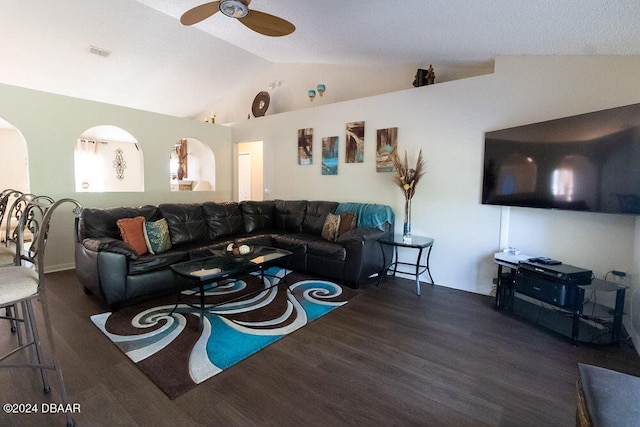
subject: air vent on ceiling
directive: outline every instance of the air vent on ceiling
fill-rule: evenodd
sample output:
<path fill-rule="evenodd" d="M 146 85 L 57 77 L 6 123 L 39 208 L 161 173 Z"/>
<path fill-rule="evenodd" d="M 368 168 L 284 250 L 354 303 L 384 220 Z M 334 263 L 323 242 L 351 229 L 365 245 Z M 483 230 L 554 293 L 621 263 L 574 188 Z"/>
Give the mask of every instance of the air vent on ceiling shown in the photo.
<path fill-rule="evenodd" d="M 89 46 L 88 48 L 88 52 L 92 54 L 96 55 L 107 58 L 111 53 L 110 51 L 93 46 Z"/>

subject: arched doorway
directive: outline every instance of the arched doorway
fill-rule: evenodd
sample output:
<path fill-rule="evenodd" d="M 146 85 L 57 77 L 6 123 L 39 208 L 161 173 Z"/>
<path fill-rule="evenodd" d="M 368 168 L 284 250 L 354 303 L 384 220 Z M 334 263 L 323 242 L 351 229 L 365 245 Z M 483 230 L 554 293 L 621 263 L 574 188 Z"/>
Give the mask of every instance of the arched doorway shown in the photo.
<path fill-rule="evenodd" d="M 27 144 L 22 134 L 17 128 L 7 121 L 0 117 L 0 148 L 3 153 L 7 153 L 7 160 L 0 169 L 0 191 L 7 189 L 17 190 L 26 193 L 30 193 L 30 186 Z M 6 233 L 6 223 L 7 219 L 5 216 L 0 224 L 0 234 L 2 242 Z"/>
<path fill-rule="evenodd" d="M 9 122 L 0 117 L 0 146 L 3 152 L 8 154 L 10 161 L 5 161 L 0 169 L 0 190 L 9 188 L 25 192 L 29 192 L 30 188 L 28 165 L 28 154 L 26 142 L 21 132 Z"/>

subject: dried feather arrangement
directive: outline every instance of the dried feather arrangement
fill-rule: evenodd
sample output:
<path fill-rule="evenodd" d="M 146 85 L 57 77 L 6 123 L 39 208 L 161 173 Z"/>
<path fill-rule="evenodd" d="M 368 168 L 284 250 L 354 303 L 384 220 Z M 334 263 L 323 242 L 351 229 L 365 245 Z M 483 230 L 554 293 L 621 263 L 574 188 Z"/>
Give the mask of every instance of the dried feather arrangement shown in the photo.
<path fill-rule="evenodd" d="M 411 200 L 415 193 L 416 187 L 421 178 L 426 172 L 425 163 L 422 154 L 422 150 L 420 150 L 414 169 L 409 166 L 408 155 L 405 150 L 404 159 L 401 159 L 396 152 L 393 153 L 392 160 L 395 170 L 395 181 L 402 191 L 407 201 Z"/>
<path fill-rule="evenodd" d="M 415 193 L 417 185 L 421 178 L 426 172 L 425 163 L 422 154 L 422 150 L 420 150 L 414 169 L 409 166 L 408 155 L 406 151 L 402 160 L 395 150 L 392 154 L 392 160 L 395 170 L 394 180 L 403 192 L 405 199 L 403 233 L 403 243 L 411 244 L 412 239 L 411 234 L 411 201 Z"/>

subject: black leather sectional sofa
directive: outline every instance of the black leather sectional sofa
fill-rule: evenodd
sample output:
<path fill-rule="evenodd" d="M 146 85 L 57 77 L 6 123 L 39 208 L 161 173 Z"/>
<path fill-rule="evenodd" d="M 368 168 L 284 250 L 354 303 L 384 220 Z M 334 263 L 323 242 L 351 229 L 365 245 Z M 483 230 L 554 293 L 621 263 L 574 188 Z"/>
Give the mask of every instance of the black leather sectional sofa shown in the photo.
<path fill-rule="evenodd" d="M 394 213 L 389 206 L 360 203 L 341 203 L 328 201 L 282 200 L 271 201 L 209 202 L 194 204 L 162 204 L 155 206 L 104 208 L 84 208 L 77 224 L 75 251 L 76 274 L 85 291 L 101 298 L 113 309 L 177 290 L 175 279 L 170 268 L 172 264 L 200 256 L 209 249 L 221 249 L 230 243 L 271 246 L 292 251 L 294 255 L 288 259 L 286 267 L 336 280 L 355 288 L 363 281 L 382 270 L 384 257 L 378 239 L 393 232 Z M 162 218 L 167 220 L 172 247 L 166 252 L 138 256 L 129 244 L 123 241 L 117 223 L 119 219 L 143 216 L 146 221 L 156 221 Z M 357 216 L 357 227 L 340 235 L 335 242 L 322 238 L 322 230 L 328 213 L 336 214 L 349 211 Z M 391 257 L 389 252 L 386 257 L 388 263 Z"/>

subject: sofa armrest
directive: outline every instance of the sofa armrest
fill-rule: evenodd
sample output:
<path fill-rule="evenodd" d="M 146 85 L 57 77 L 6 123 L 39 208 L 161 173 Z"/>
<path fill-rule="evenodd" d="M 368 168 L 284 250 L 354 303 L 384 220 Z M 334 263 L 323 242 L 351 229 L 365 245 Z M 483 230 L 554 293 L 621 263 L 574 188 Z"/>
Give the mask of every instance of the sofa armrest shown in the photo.
<path fill-rule="evenodd" d="M 94 238 L 88 238 L 83 240 L 82 245 L 88 250 L 95 252 L 111 252 L 124 255 L 129 259 L 134 260 L 138 258 L 138 255 L 130 245 L 124 241 L 108 237 Z"/>
<path fill-rule="evenodd" d="M 127 275 L 129 260 L 126 255 L 100 249 L 102 239 L 84 239 L 82 243 L 75 243 L 75 269 L 77 278 L 82 285 L 85 291 L 101 297 L 108 305 L 114 308 L 126 301 Z M 118 245 L 113 242 L 112 246 Z"/>
<path fill-rule="evenodd" d="M 383 249 L 378 241 L 382 238 L 388 235 L 388 232 L 372 227 L 359 227 L 345 233 L 338 238 L 337 242 L 345 247 L 346 251 L 346 256 L 344 274 L 345 282 L 352 283 L 357 287 L 359 282 L 372 275 L 378 273 L 383 270 L 385 262 L 389 263 L 390 259 L 390 253 L 383 255 Z"/>
<path fill-rule="evenodd" d="M 369 227 L 357 227 L 345 233 L 338 237 L 337 242 L 344 245 L 348 242 L 353 240 L 360 241 L 378 240 L 386 236 L 389 232 L 381 230 L 377 228 Z"/>

